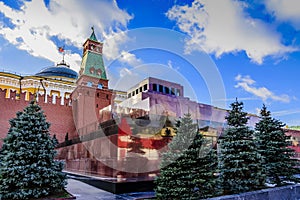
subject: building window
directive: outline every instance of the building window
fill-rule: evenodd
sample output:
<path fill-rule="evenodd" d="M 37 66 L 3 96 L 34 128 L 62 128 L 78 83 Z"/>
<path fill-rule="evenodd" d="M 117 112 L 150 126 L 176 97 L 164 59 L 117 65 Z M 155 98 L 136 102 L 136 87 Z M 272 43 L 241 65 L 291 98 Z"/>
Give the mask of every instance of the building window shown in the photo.
<path fill-rule="evenodd" d="M 132 94 L 133 97 L 135 95 L 135 91 L 133 91 Z"/>
<path fill-rule="evenodd" d="M 157 84 L 152 84 L 153 90 L 154 91 L 158 91 L 157 88 Z"/>
<path fill-rule="evenodd" d="M 98 92 L 97 95 L 98 99 L 100 96 L 100 94 Z"/>
<path fill-rule="evenodd" d="M 165 87 L 165 92 L 166 94 L 170 94 L 170 89 L 167 87 Z"/>
<path fill-rule="evenodd" d="M 98 89 L 102 89 L 103 88 L 103 84 L 98 84 Z"/>
<path fill-rule="evenodd" d="M 143 91 L 145 91 L 149 88 L 147 88 L 147 85 L 146 83 L 143 87 Z"/>
<path fill-rule="evenodd" d="M 94 66 L 93 68 L 92 66 L 89 70 L 91 74 L 94 74 L 95 70 Z"/>
<path fill-rule="evenodd" d="M 138 89 L 136 89 L 136 94 L 138 94 Z"/>
<path fill-rule="evenodd" d="M 131 93 L 129 93 L 128 96 L 129 99 L 131 97 Z"/>
<path fill-rule="evenodd" d="M 98 104 L 96 104 L 96 108 L 98 108 Z"/>
<path fill-rule="evenodd" d="M 109 96 L 110 95 L 106 94 L 106 99 L 109 100 Z"/>
<path fill-rule="evenodd" d="M 92 87 L 93 83 L 89 81 L 88 83 L 87 81 L 87 86 L 90 87 Z"/>
<path fill-rule="evenodd" d="M 180 90 L 178 88 L 176 91 L 176 96 L 180 96 Z"/>
<path fill-rule="evenodd" d="M 139 89 L 139 92 L 142 92 L 142 85 Z"/>
<path fill-rule="evenodd" d="M 171 88 L 171 95 L 175 95 L 175 89 L 173 88 Z"/>
<path fill-rule="evenodd" d="M 159 85 L 159 92 L 163 93 L 163 86 L 161 85 Z"/>

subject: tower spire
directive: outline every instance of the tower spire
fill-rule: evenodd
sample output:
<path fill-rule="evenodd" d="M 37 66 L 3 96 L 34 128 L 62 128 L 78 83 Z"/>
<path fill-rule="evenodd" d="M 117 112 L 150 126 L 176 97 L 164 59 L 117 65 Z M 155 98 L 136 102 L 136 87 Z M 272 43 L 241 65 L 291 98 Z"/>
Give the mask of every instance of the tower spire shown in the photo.
<path fill-rule="evenodd" d="M 91 26 L 92 32 L 90 36 L 86 41 L 83 46 L 83 55 L 79 74 L 100 79 L 107 80 L 105 68 L 102 55 L 102 50 L 103 44 L 97 40 L 94 29 L 93 25 L 92 28 Z"/>
<path fill-rule="evenodd" d="M 89 39 L 94 41 L 98 41 L 94 32 L 94 26 L 92 26 L 91 29 L 92 29 L 92 33 L 90 37 L 89 38 Z"/>

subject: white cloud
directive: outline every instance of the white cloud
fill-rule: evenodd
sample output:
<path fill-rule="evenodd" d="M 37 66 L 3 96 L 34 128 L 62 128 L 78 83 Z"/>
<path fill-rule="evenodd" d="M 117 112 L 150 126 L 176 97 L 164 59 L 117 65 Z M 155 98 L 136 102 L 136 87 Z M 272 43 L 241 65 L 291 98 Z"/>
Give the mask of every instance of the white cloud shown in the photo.
<path fill-rule="evenodd" d="M 239 76 L 238 74 L 235 78 L 236 81 L 241 81 L 246 83 L 250 85 L 254 84 L 256 82 L 249 76 L 244 76 L 243 78 L 243 76 L 239 74 Z"/>
<path fill-rule="evenodd" d="M 132 67 L 138 66 L 144 62 L 141 59 L 137 58 L 135 54 L 124 51 L 119 48 L 125 43 L 132 42 L 132 39 L 128 37 L 127 33 L 124 31 L 120 31 L 118 32 L 112 32 L 108 34 L 104 34 L 105 41 L 104 43 L 103 50 L 105 53 L 103 54 L 104 60 L 105 58 L 108 62 L 109 60 L 108 65 L 110 65 L 112 61 L 118 60 L 119 62 L 130 65 Z"/>
<path fill-rule="evenodd" d="M 129 64 L 131 66 L 135 67 L 142 64 L 142 60 L 137 58 L 135 55 L 135 54 L 130 53 L 125 51 L 121 51 L 121 55 L 119 59 L 121 62 Z"/>
<path fill-rule="evenodd" d="M 295 29 L 296 27 L 299 31 L 300 27 L 300 1 L 298 0 L 264 0 L 267 10 L 275 16 L 277 20 L 290 22 L 294 25 Z"/>
<path fill-rule="evenodd" d="M 121 55 L 121 51 L 119 48 L 120 44 L 124 42 L 124 41 L 128 41 L 129 39 L 126 33 L 127 32 L 122 31 L 117 33 L 116 32 L 108 33 L 110 34 L 105 34 L 104 36 L 106 39 L 103 45 L 103 50 L 105 53 L 103 56 L 108 60 L 114 60 Z"/>
<path fill-rule="evenodd" d="M 186 54 L 196 50 L 203 51 L 213 54 L 217 57 L 219 57 L 223 54 L 244 51 L 251 60 L 256 63 L 261 64 L 266 56 L 280 57 L 287 53 L 297 50 L 292 47 L 281 44 L 281 37 L 274 28 L 258 19 L 254 19 L 246 15 L 243 10 L 248 5 L 240 1 L 228 0 L 195 0 L 190 7 L 189 5 L 180 6 L 176 5 L 167 12 L 167 17 L 172 20 L 175 20 L 180 30 L 192 37 L 186 40 Z"/>
<path fill-rule="evenodd" d="M 170 60 L 168 60 L 167 66 L 172 69 L 173 68 L 172 61 Z"/>
<path fill-rule="evenodd" d="M 255 87 L 255 83 L 257 83 L 249 76 L 236 75 L 235 79 L 238 83 L 234 86 L 237 88 L 241 88 L 250 93 L 260 98 L 264 101 L 271 99 L 275 101 L 279 101 L 281 102 L 288 103 L 290 102 L 290 98 L 288 95 L 284 94 L 280 95 L 276 95 L 268 89 L 265 87 Z"/>
<path fill-rule="evenodd" d="M 72 45 L 80 49 L 82 48 L 82 44 L 91 33 L 90 27 L 94 25 L 96 32 L 103 33 L 101 40 L 114 33 L 126 28 L 128 22 L 132 17 L 126 12 L 118 8 L 116 1 L 102 0 L 103 1 L 91 0 L 80 1 L 72 0 L 51 0 L 48 8 L 45 6 L 44 1 L 36 0 L 25 1 L 23 6 L 18 10 L 14 10 L 0 1 L 0 13 L 10 20 L 13 26 L 5 26 L 2 21 L 0 34 L 12 44 L 36 57 L 41 57 L 56 62 L 60 60 L 62 56 L 57 52 L 57 47 L 64 44 L 56 44 L 51 38 L 56 37 L 63 41 L 68 45 Z M 70 63 L 73 69 L 78 69 L 80 64 L 81 58 L 79 54 L 74 53 L 66 56 L 66 61 Z"/>
<path fill-rule="evenodd" d="M 125 67 L 123 68 L 121 68 L 120 71 L 120 76 L 121 78 L 130 75 L 128 76 L 133 75 L 133 72 L 127 68 Z"/>
<path fill-rule="evenodd" d="M 274 116 L 283 116 L 288 115 L 299 114 L 300 112 L 300 110 L 298 109 L 294 109 L 292 110 L 286 110 L 276 111 L 272 113 Z"/>
<path fill-rule="evenodd" d="M 170 60 L 168 60 L 167 65 L 170 69 L 177 71 L 179 70 L 179 67 L 178 66 L 174 66 L 173 62 Z"/>
<path fill-rule="evenodd" d="M 135 85 L 143 79 L 142 75 L 136 71 L 137 68 L 132 68 L 122 67 L 118 69 L 118 74 L 111 79 L 110 80 L 110 87 L 116 89 L 124 91 L 126 91 L 130 88 Z"/>

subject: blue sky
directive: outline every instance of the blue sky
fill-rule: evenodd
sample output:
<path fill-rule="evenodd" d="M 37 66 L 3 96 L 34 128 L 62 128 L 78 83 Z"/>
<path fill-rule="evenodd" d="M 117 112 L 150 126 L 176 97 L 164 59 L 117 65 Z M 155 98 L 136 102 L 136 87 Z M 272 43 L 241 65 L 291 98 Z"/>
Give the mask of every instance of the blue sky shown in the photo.
<path fill-rule="evenodd" d="M 185 88 L 185 95 L 197 101 L 227 108 L 236 97 L 243 101 L 247 112 L 256 114 L 264 102 L 270 110 L 274 116 L 289 125 L 300 125 L 300 82 L 299 78 L 300 50 L 300 2 L 293 0 L 215 0 L 121 0 L 117 1 L 101 0 L 51 0 L 43 1 L 39 0 L 23 1 L 0 0 L 0 69 L 7 70 L 23 74 L 34 74 L 44 68 L 60 61 L 62 57 L 57 50 L 59 46 L 64 46 L 69 52 L 65 59 L 75 71 L 79 69 L 82 52 L 82 44 L 91 33 L 91 26 L 95 26 L 95 31 L 98 39 L 104 42 L 104 57 L 111 88 L 124 90 L 148 76 L 153 76 L 181 83 Z"/>

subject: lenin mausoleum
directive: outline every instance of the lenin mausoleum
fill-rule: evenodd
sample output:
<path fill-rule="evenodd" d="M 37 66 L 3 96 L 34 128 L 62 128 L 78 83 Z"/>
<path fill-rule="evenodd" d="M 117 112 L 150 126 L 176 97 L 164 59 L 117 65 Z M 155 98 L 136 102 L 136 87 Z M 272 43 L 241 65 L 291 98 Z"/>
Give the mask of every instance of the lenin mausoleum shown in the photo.
<path fill-rule="evenodd" d="M 55 66 L 45 68 L 36 74 L 28 76 L 24 76 L 9 72 L 0 72 L 0 100 L 1 104 L 0 119 L 0 147 L 9 129 L 9 119 L 14 118 L 16 113 L 28 105 L 31 100 L 35 99 L 44 111 L 47 119 L 51 123 L 50 133 L 57 138 L 58 144 L 57 148 L 58 152 L 57 159 L 65 160 L 65 171 L 79 175 L 87 176 L 115 182 L 130 182 L 130 180 L 153 180 L 159 171 L 160 153 L 166 150 L 168 144 L 174 135 L 174 128 L 177 119 L 189 112 L 199 127 L 199 131 L 206 136 L 213 146 L 225 127 L 225 117 L 227 110 L 193 101 L 184 96 L 184 89 L 182 85 L 152 77 L 148 77 L 127 91 L 120 91 L 116 88 L 110 89 L 102 56 L 102 43 L 98 41 L 93 29 L 91 36 L 84 42 L 82 59 L 80 69 L 78 73 L 68 67 L 64 60 Z M 298 141 L 300 140 L 300 132 L 287 129 L 287 134 L 292 135 L 291 147 L 300 152 Z M 256 115 L 249 115 L 249 125 L 253 127 L 258 120 Z M 107 187 L 103 187 L 113 192 L 122 192 Z"/>

